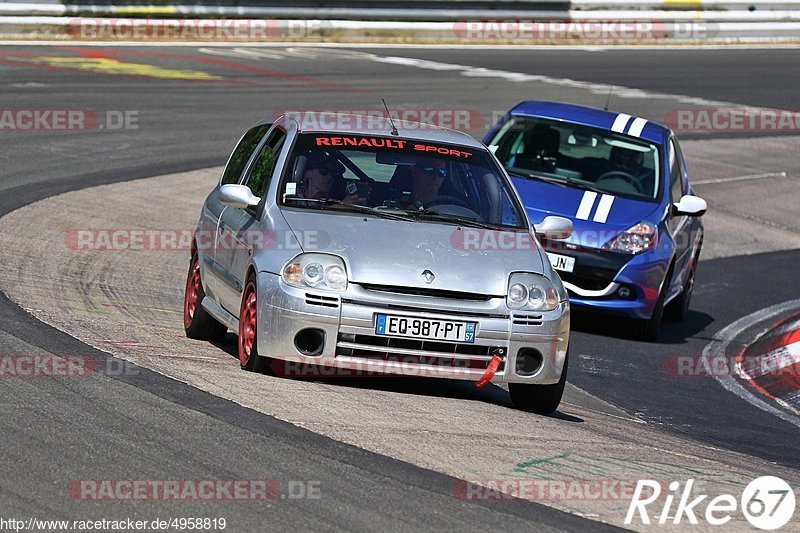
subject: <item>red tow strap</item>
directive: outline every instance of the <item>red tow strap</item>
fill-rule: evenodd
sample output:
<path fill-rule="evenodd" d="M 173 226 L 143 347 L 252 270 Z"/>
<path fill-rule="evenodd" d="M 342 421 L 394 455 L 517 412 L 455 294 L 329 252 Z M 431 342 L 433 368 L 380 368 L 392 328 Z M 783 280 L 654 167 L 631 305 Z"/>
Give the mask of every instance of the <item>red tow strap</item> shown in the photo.
<path fill-rule="evenodd" d="M 492 359 L 490 361 L 484 374 L 478 381 L 474 383 L 476 387 L 481 388 L 491 381 L 504 358 L 505 352 L 503 349 L 499 349 L 494 352 Z"/>

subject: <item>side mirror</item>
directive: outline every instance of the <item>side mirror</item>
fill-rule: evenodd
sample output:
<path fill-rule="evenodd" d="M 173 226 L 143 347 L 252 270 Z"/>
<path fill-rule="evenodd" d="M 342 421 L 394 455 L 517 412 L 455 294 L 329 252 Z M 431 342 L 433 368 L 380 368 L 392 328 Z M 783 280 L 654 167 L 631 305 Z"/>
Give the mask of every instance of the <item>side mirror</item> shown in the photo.
<path fill-rule="evenodd" d="M 707 209 L 707 202 L 701 198 L 693 195 L 684 195 L 679 202 L 673 203 L 673 214 L 677 215 L 697 217 L 703 215 Z"/>
<path fill-rule="evenodd" d="M 244 209 L 251 206 L 256 205 L 260 202 L 261 198 L 254 195 L 248 186 L 235 184 L 226 184 L 221 187 L 219 195 L 220 202 L 225 205 L 231 207 Z"/>
<path fill-rule="evenodd" d="M 563 240 L 569 238 L 573 233 L 573 224 L 571 220 L 563 217 L 555 216 L 547 216 L 541 223 L 534 225 L 534 232 L 548 239 L 555 240 Z"/>

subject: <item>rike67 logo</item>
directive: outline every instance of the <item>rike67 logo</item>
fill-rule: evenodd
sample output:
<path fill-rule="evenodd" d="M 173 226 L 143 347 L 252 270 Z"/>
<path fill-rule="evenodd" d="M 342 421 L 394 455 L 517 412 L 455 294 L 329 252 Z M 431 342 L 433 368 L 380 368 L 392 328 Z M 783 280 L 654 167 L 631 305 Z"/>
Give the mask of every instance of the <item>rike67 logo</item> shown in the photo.
<path fill-rule="evenodd" d="M 791 486 L 782 479 L 772 476 L 762 476 L 749 483 L 738 501 L 732 494 L 722 494 L 704 503 L 709 496 L 704 494 L 693 493 L 694 478 L 687 480 L 682 490 L 680 482 L 674 481 L 670 483 L 660 511 L 661 502 L 656 503 L 662 494 L 662 487 L 659 482 L 651 480 L 638 480 L 624 523 L 631 524 L 637 514 L 641 524 L 651 525 L 651 516 L 648 512 L 648 506 L 655 504 L 649 511 L 656 514 L 652 515 L 652 520 L 661 526 L 667 523 L 681 524 L 684 519 L 694 525 L 698 524 L 698 516 L 704 518 L 707 523 L 713 525 L 724 525 L 732 519 L 732 513 L 736 512 L 738 507 L 750 525 L 763 530 L 773 530 L 783 527 L 791 520 L 795 509 L 795 495 Z"/>

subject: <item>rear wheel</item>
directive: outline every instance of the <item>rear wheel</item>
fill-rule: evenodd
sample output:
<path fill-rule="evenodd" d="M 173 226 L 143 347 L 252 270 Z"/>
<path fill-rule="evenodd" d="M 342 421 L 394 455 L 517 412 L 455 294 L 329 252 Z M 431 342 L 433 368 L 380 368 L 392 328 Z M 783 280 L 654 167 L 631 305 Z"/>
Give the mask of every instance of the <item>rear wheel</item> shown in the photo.
<path fill-rule="evenodd" d="M 509 383 L 509 390 L 512 402 L 515 408 L 525 411 L 543 415 L 547 415 L 556 411 L 561 401 L 565 387 L 568 370 L 569 353 L 567 353 L 562 370 L 560 379 L 556 384 L 546 385 L 541 385 L 518 383 Z"/>
<path fill-rule="evenodd" d="M 238 350 L 241 368 L 248 371 L 263 373 L 268 370 L 270 362 L 268 358 L 259 355 L 257 347 L 258 313 L 257 289 L 255 274 L 250 274 L 244 292 L 240 311 L 238 339 Z"/>
<path fill-rule="evenodd" d="M 205 311 L 202 306 L 202 302 L 205 296 L 200 273 L 199 257 L 196 251 L 192 253 L 185 290 L 184 311 L 184 323 L 186 336 L 193 339 L 221 342 L 227 334 L 227 327 L 220 323 Z"/>

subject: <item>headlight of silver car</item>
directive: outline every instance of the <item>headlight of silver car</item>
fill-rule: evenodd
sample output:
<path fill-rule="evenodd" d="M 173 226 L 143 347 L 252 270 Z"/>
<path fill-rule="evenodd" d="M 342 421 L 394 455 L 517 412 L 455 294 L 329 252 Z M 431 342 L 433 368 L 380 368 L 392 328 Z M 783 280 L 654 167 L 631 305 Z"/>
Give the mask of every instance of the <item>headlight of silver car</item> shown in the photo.
<path fill-rule="evenodd" d="M 528 273 L 512 273 L 509 279 L 509 287 L 507 295 L 507 306 L 512 309 L 522 309 L 541 312 L 552 311 L 558 306 L 559 300 L 558 293 L 552 282 L 546 277 L 538 274 Z"/>
<path fill-rule="evenodd" d="M 297 256 L 284 267 L 282 273 L 282 278 L 286 283 L 295 287 L 328 290 L 340 292 L 347 289 L 347 274 L 343 260 L 338 256 L 316 253 L 308 253 Z"/>

